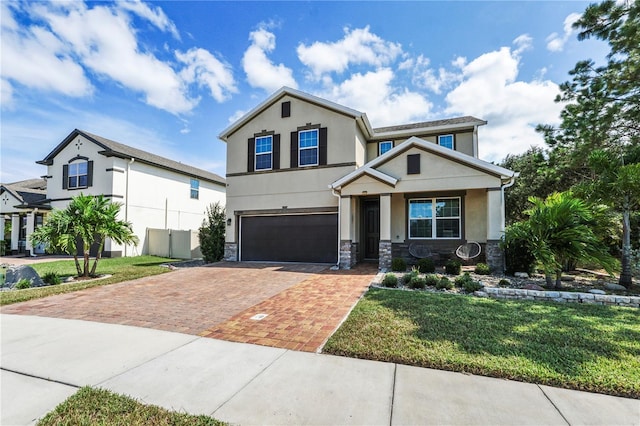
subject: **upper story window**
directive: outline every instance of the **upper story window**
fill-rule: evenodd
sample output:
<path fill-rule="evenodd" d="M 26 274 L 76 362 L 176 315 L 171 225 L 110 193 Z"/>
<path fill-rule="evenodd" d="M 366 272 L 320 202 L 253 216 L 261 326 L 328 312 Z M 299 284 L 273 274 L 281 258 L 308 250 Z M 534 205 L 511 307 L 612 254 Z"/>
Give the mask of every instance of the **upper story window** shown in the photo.
<path fill-rule="evenodd" d="M 454 148 L 454 136 L 452 135 L 442 135 L 438 136 L 438 143 L 439 145 L 453 150 Z"/>
<path fill-rule="evenodd" d="M 307 166 L 318 165 L 318 129 L 314 129 L 310 130 L 306 130 L 298 132 L 299 144 L 299 166 Z"/>
<path fill-rule="evenodd" d="M 190 181 L 190 198 L 193 199 L 198 199 L 199 197 L 199 180 L 197 179 L 191 178 Z"/>
<path fill-rule="evenodd" d="M 82 162 L 75 162 L 68 165 L 67 189 L 85 188 L 88 187 L 88 164 L 87 160 Z"/>
<path fill-rule="evenodd" d="M 461 202 L 460 197 L 455 197 L 451 198 L 435 198 L 415 199 L 409 200 L 409 237 L 415 239 L 456 239 L 461 237 Z"/>
<path fill-rule="evenodd" d="M 271 135 L 268 136 L 258 137 L 255 138 L 255 170 L 268 170 L 272 169 L 273 140 Z"/>
<path fill-rule="evenodd" d="M 391 141 L 384 141 L 379 143 L 379 155 L 382 155 L 388 151 L 393 148 L 393 142 Z"/>

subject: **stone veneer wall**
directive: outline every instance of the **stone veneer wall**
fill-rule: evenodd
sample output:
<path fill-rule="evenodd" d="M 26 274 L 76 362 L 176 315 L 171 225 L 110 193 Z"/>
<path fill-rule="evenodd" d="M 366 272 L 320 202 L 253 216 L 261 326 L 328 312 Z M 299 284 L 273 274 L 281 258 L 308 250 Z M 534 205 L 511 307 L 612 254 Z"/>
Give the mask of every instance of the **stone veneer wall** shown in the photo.
<path fill-rule="evenodd" d="M 499 247 L 500 240 L 490 240 L 486 242 L 484 253 L 485 251 L 486 262 L 490 268 L 492 272 L 498 272 L 502 273 L 505 269 L 504 256 L 504 251 Z"/>
<path fill-rule="evenodd" d="M 640 296 L 634 296 L 604 295 L 597 294 L 572 292 L 552 291 L 546 291 L 519 289 L 499 288 L 487 287 L 473 294 L 480 297 L 487 297 L 499 299 L 515 299 L 526 300 L 549 301 L 564 303 L 583 303 L 588 304 L 611 305 L 640 308 Z"/>
<path fill-rule="evenodd" d="M 339 265 L 341 269 L 349 269 L 356 264 L 357 260 L 357 243 L 354 243 L 350 240 L 341 240 L 340 245 L 340 265 Z"/>
<path fill-rule="evenodd" d="M 238 244 L 236 243 L 231 243 L 225 242 L 224 253 L 224 260 L 227 261 L 238 261 Z"/>
<path fill-rule="evenodd" d="M 390 240 L 380 240 L 379 245 L 379 269 L 388 269 L 391 267 L 392 259 L 392 244 Z"/>

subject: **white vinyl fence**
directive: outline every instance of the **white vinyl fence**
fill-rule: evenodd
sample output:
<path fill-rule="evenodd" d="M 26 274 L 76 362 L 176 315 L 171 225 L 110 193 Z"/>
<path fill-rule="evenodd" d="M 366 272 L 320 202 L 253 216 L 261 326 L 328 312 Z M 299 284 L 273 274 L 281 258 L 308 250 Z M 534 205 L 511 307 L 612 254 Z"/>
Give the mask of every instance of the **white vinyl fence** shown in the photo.
<path fill-rule="evenodd" d="M 147 232 L 148 250 L 150 255 L 181 259 L 193 259 L 202 257 L 197 231 L 189 230 L 155 229 L 147 228 Z"/>

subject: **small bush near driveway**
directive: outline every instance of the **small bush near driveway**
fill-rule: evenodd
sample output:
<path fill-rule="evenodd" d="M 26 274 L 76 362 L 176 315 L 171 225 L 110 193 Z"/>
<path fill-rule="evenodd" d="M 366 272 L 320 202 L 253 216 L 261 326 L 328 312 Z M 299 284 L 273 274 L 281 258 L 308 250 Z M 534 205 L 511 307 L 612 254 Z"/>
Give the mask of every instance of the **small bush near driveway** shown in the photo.
<path fill-rule="evenodd" d="M 408 292 L 371 288 L 358 303 L 344 323 L 325 345 L 324 352 L 339 355 L 483 375 L 635 398 L 640 398 L 640 309 L 609 306 L 497 300 L 438 293 Z"/>

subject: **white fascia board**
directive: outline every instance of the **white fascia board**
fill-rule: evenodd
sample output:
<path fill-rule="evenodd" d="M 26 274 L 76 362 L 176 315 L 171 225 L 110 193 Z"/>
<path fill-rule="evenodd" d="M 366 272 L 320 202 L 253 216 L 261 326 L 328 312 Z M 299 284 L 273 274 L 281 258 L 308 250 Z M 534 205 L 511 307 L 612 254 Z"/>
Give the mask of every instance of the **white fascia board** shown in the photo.
<path fill-rule="evenodd" d="M 482 125 L 486 125 L 488 121 L 481 120 L 473 121 L 462 123 L 453 124 L 429 127 L 424 127 L 381 132 L 373 132 L 371 139 L 373 140 L 394 138 L 408 136 L 412 136 L 418 133 L 438 133 L 457 130 L 467 128 L 473 128 Z"/>
<path fill-rule="evenodd" d="M 347 107 L 289 87 L 284 86 L 239 119 L 222 131 L 218 137 L 222 141 L 226 142 L 229 136 L 245 124 L 258 115 L 266 108 L 285 95 L 289 95 L 325 108 L 339 112 L 353 117 L 357 119 L 362 119 L 363 113 Z"/>
<path fill-rule="evenodd" d="M 330 185 L 329 184 L 329 188 L 334 189 L 339 189 L 343 186 L 355 180 L 364 175 L 368 175 L 391 186 L 395 187 L 398 181 L 398 179 L 376 170 L 369 167 L 364 166 L 339 179 Z"/>

